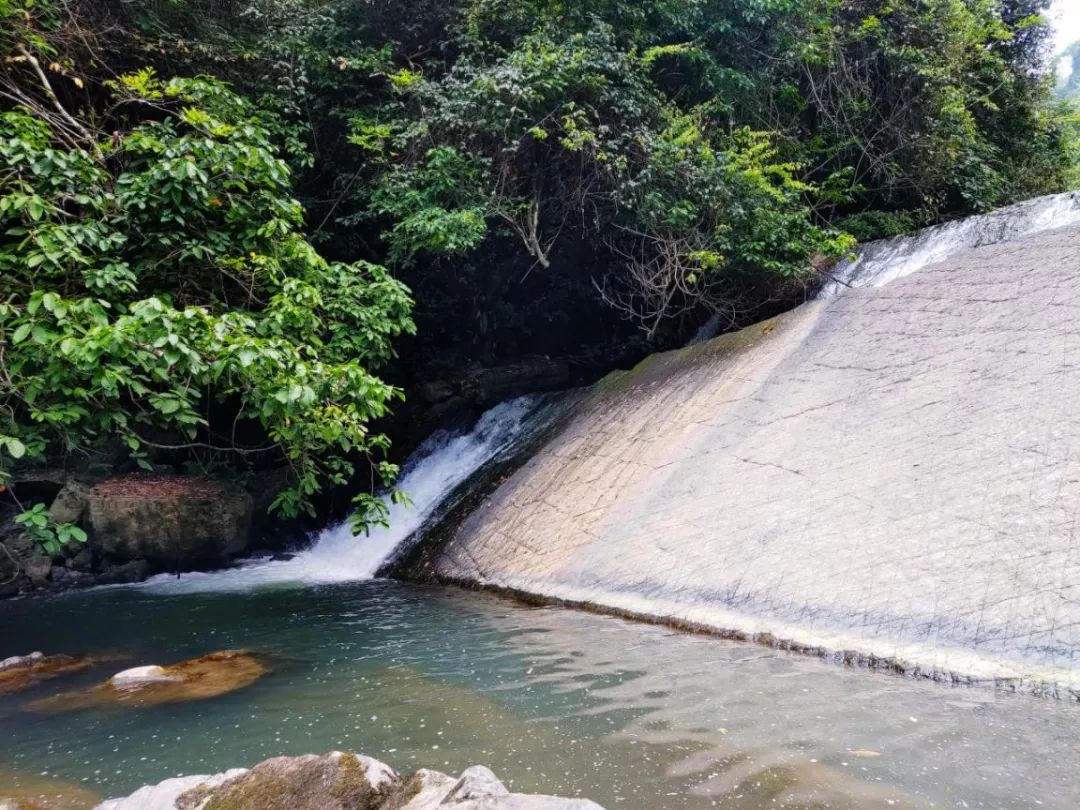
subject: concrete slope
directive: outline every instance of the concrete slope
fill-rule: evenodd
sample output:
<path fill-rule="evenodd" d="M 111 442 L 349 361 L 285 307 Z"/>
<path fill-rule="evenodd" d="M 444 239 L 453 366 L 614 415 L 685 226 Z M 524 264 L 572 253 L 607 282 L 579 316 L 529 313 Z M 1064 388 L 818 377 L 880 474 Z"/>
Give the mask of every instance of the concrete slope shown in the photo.
<path fill-rule="evenodd" d="M 457 528 L 433 561 L 433 573 L 443 579 L 505 589 L 680 623 L 935 678 L 982 682 L 1066 696 L 1080 697 L 1080 313 L 1080 226 L 1073 225 L 965 251 L 878 288 L 851 289 L 734 335 L 650 359 L 632 371 L 597 385 L 558 433 Z"/>

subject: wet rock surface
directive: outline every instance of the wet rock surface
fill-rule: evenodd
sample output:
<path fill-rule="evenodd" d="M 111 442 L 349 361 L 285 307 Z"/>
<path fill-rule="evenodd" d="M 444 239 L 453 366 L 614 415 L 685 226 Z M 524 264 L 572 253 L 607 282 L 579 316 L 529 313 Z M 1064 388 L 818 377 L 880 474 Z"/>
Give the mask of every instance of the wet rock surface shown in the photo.
<path fill-rule="evenodd" d="M 400 777 L 389 766 L 365 756 L 347 752 L 334 752 L 324 755 L 272 758 L 249 770 L 237 769 L 216 775 L 175 778 L 138 790 L 129 797 L 102 802 L 95 810 L 431 810 L 437 807 L 452 807 L 458 810 L 603 810 L 592 801 L 511 793 L 490 770 L 480 765 L 468 769 L 458 778 L 424 769 L 407 778 Z"/>
<path fill-rule="evenodd" d="M 523 357 L 514 363 L 497 367 L 475 368 L 452 379 L 438 379 L 425 382 L 410 390 L 396 420 L 395 447 L 415 448 L 436 429 L 470 422 L 495 405 L 518 396 L 563 390 L 574 384 L 570 367 L 565 359 L 542 357 Z"/>
<path fill-rule="evenodd" d="M 93 665 L 94 661 L 88 658 L 80 658 L 64 655 L 46 655 L 40 652 L 34 652 L 26 655 L 10 657 L 0 661 L 0 695 L 20 691 L 42 681 L 83 670 Z"/>
<path fill-rule="evenodd" d="M 1080 696 L 1080 546 L 1073 535 L 1080 512 L 1080 425 L 1074 410 L 1080 387 L 1080 228 L 1072 226 L 967 251 L 879 288 L 858 289 L 806 305 L 771 322 L 688 349 L 650 358 L 632 372 L 603 381 L 559 432 L 455 531 L 440 555 L 411 573 L 600 607 L 929 677 L 999 684 L 1064 696 Z"/>
<path fill-rule="evenodd" d="M 239 651 L 222 651 L 168 666 L 146 665 L 121 671 L 106 681 L 88 689 L 70 691 L 32 702 L 25 707 L 32 711 L 53 713 L 117 705 L 133 708 L 212 698 L 249 686 L 269 671 L 266 664 L 250 653 Z"/>

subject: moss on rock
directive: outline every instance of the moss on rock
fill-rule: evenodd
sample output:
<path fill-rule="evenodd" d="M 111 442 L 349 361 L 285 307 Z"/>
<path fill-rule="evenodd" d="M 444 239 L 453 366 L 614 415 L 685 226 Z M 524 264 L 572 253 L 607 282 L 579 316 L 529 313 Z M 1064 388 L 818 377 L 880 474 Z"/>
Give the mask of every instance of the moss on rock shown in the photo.
<path fill-rule="evenodd" d="M 397 781 L 396 775 L 380 763 L 351 753 L 334 752 L 323 756 L 280 757 L 267 760 L 249 771 L 209 790 L 200 786 L 181 795 L 176 801 L 177 810 L 298 810 L 378 810 Z"/>

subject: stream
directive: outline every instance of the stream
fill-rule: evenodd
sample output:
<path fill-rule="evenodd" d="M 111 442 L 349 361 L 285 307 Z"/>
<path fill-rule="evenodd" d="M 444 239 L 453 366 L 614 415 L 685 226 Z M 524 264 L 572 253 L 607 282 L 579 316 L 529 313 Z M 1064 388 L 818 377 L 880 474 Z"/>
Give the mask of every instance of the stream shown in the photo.
<path fill-rule="evenodd" d="M 372 755 L 403 771 L 429 766 L 454 773 L 473 763 L 490 764 L 514 790 L 586 796 L 609 808 L 931 808 L 1075 808 L 1080 788 L 1075 745 L 1080 706 L 866 672 L 770 649 L 559 608 L 526 607 L 504 599 L 449 589 L 374 581 L 352 584 L 266 588 L 246 593 L 169 594 L 145 589 L 112 589 L 5 603 L 1 647 L 112 656 L 92 670 L 0 698 L 0 779 L 57 778 L 112 797 L 173 775 L 214 772 L 276 756 L 349 748 Z M 34 699 L 95 682 L 128 665 L 166 663 L 225 648 L 244 648 L 267 656 L 272 672 L 246 689 L 210 700 L 137 709 L 118 707 L 42 715 L 24 709 Z"/>

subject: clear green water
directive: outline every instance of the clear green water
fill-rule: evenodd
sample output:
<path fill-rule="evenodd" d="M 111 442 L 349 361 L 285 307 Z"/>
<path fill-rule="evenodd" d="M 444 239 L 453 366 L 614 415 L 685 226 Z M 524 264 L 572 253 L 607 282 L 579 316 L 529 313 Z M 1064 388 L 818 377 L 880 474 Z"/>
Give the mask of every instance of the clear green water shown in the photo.
<path fill-rule="evenodd" d="M 611 810 L 671 808 L 1069 808 L 1080 807 L 1080 706 L 953 687 L 861 671 L 771 650 L 556 608 L 531 608 L 488 596 L 381 582 L 232 594 L 156 595 L 138 590 L 103 591 L 0 603 L 0 657 L 40 649 L 51 652 L 123 655 L 125 659 L 0 700 L 0 780 L 48 774 L 113 797 L 172 775 L 221 771 L 276 755 L 350 749 L 376 756 L 405 771 L 422 766 L 457 771 L 473 763 L 487 763 L 516 790 L 589 796 Z M 273 656 L 273 672 L 245 691 L 198 703 L 137 709 L 111 709 L 45 716 L 23 710 L 27 701 L 102 679 L 117 669 L 138 664 L 167 663 L 225 648 L 244 648 Z"/>

